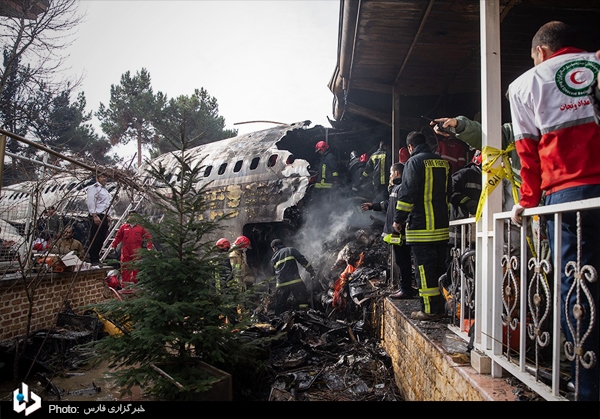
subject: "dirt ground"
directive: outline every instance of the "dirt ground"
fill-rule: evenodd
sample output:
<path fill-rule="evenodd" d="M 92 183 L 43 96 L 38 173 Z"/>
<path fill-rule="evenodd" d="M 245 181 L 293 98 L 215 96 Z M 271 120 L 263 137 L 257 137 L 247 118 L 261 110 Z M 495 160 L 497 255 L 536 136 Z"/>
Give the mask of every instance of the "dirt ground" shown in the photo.
<path fill-rule="evenodd" d="M 38 375 L 26 381 L 31 390 L 47 401 L 53 401 L 57 400 L 68 401 L 145 401 L 150 399 L 145 398 L 142 391 L 138 388 L 133 388 L 130 395 L 120 396 L 120 390 L 109 376 L 110 369 L 108 363 L 104 362 L 94 367 L 85 367 L 52 377 L 48 377 L 54 385 L 52 389 L 44 384 L 47 382 Z M 9 382 L 1 382 L 0 387 L 0 400 L 7 401 L 12 400 L 14 385 Z M 60 397 L 56 396 L 56 389 L 60 393 Z"/>

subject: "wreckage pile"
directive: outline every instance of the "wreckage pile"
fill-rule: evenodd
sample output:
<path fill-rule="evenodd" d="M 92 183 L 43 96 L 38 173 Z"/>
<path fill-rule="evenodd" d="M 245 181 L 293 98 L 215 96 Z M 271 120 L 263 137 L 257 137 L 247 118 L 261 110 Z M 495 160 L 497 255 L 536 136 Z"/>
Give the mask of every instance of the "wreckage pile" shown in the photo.
<path fill-rule="evenodd" d="M 284 338 L 271 344 L 268 366 L 269 376 L 265 378 L 268 388 L 262 389 L 251 397 L 257 400 L 284 401 L 392 401 L 401 400 L 396 387 L 389 357 L 381 348 L 377 339 L 363 320 L 329 320 L 321 311 L 311 310 L 305 311 L 289 311 L 284 313 L 277 319 L 272 319 L 270 325 L 258 324 L 244 333 L 275 334 L 284 332 Z"/>
<path fill-rule="evenodd" d="M 336 243 L 326 243 L 322 258 L 314 264 L 319 268 L 317 278 L 319 285 L 312 284 L 313 308 L 307 311 L 288 311 L 276 317 L 270 312 L 256 313 L 258 322 L 244 333 L 257 336 L 280 335 L 280 339 L 271 342 L 269 349 L 268 376 L 263 378 L 263 387 L 252 396 L 254 400 L 287 401 L 397 401 L 401 399 L 396 386 L 390 358 L 380 345 L 378 315 L 383 299 L 390 291 L 392 285 L 388 279 L 389 250 L 380 237 L 381 229 L 363 229 L 347 230 L 347 237 L 337 237 Z"/>
<path fill-rule="evenodd" d="M 389 251 L 380 238 L 380 229 L 346 230 L 347 237 L 326 244 L 327 250 L 315 264 L 319 268 L 316 283 L 311 285 L 312 307 L 305 311 L 290 310 L 277 316 L 265 309 L 255 311 L 255 324 L 241 332 L 249 337 L 273 337 L 266 348 L 267 358 L 265 371 L 243 397 L 251 400 L 340 401 L 390 401 L 401 400 L 395 383 L 391 360 L 380 345 L 378 315 L 383 299 L 390 291 L 388 267 Z M 39 331 L 34 334 L 34 339 L 44 339 L 38 345 L 32 344 L 30 358 L 38 360 L 47 374 L 36 374 L 36 378 L 47 391 L 46 397 L 53 395 L 59 399 L 75 393 L 54 384 L 51 379 L 40 380 L 55 374 L 61 369 L 74 371 L 81 362 L 85 363 L 90 354 L 78 352 L 78 344 L 98 338 L 98 324 L 80 324 L 83 319 L 94 319 L 94 316 L 78 316 L 69 310 L 60 316 L 66 320 L 58 327 L 46 333 Z M 93 390 L 85 394 L 92 399 L 105 397 L 91 380 Z M 64 347 L 65 337 L 70 343 Z"/>

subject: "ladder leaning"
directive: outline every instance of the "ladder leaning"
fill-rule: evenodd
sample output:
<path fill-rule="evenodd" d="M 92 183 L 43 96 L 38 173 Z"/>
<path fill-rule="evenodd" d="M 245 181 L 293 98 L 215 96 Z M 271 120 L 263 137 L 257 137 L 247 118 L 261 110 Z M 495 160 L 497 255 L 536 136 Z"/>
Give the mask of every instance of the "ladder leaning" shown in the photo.
<path fill-rule="evenodd" d="M 104 262 L 110 252 L 111 248 L 110 245 L 114 239 L 120 227 L 127 218 L 130 211 L 137 210 L 141 203 L 146 197 L 144 191 L 146 186 L 151 182 L 150 179 L 146 179 L 140 189 L 136 191 L 133 199 L 122 214 L 117 222 L 113 224 L 107 235 L 106 239 L 104 240 L 100 254 L 100 262 Z"/>

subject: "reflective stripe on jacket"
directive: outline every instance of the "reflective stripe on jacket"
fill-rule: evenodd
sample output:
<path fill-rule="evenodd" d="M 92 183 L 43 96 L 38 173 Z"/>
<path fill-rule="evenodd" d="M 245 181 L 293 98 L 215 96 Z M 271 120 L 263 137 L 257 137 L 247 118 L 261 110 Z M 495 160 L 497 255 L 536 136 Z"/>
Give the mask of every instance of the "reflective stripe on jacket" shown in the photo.
<path fill-rule="evenodd" d="M 300 282 L 301 280 L 297 264 L 299 263 L 306 269 L 310 268 L 310 264 L 306 258 L 296 249 L 292 247 L 281 247 L 272 256 L 271 261 L 275 274 L 277 282 L 276 287 L 286 286 Z"/>
<path fill-rule="evenodd" d="M 447 241 L 449 237 L 449 201 L 450 167 L 448 162 L 430 151 L 428 144 L 421 144 L 416 147 L 411 156 L 405 165 L 394 221 L 400 224 L 406 224 L 405 233 L 407 244 L 412 244 Z"/>
<path fill-rule="evenodd" d="M 595 54 L 571 47 L 567 47 L 557 51 L 546 60 L 527 71 L 510 84 L 508 91 L 516 147 L 521 163 L 521 196 L 519 204 L 526 208 L 536 207 L 540 202 L 544 190 L 547 196 L 558 191 L 577 186 L 600 184 L 600 164 L 598 160 L 600 153 L 600 128 L 594 121 L 594 108 L 588 96 L 591 85 L 595 84 L 600 67 L 600 61 Z"/>
<path fill-rule="evenodd" d="M 383 149 L 379 149 L 374 153 L 373 153 L 366 165 L 363 174 L 364 177 L 368 177 L 372 175 L 373 185 L 388 185 L 387 177 L 389 174 L 391 162 L 387 155 L 387 151 Z"/>
<path fill-rule="evenodd" d="M 338 180 L 339 172 L 338 162 L 333 154 L 328 150 L 321 156 L 319 166 L 318 177 L 317 181 L 315 185 L 316 188 L 331 188 L 333 183 Z"/>

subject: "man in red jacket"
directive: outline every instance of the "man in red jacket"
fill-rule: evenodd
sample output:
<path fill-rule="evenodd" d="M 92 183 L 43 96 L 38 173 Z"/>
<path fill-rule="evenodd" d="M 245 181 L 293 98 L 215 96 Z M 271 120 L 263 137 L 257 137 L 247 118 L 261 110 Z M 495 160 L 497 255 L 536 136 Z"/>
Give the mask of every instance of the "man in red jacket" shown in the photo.
<path fill-rule="evenodd" d="M 573 29 L 561 22 L 555 21 L 543 25 L 533 37 L 531 55 L 535 65 L 510 84 L 508 92 L 516 147 L 522 165 L 521 172 L 522 181 L 520 202 L 513 207 L 512 218 L 517 225 L 521 225 L 523 209 L 538 206 L 545 192 L 544 205 L 550 205 L 600 197 L 600 127 L 595 123 L 593 106 L 588 97 L 591 86 L 596 82 L 600 68 L 600 58 L 595 54 L 574 47 L 577 37 Z M 548 221 L 548 237 L 552 253 L 561 252 L 563 265 L 555 268 L 561 271 L 561 326 L 566 339 L 565 352 L 571 363 L 571 379 L 575 386 L 575 399 L 598 401 L 599 370 L 598 366 L 599 346 L 597 310 L 598 298 L 598 282 L 596 273 L 600 267 L 600 248 L 597 243 L 600 236 L 600 210 L 595 209 L 584 211 L 563 213 L 562 224 L 556 226 L 552 217 Z M 561 229 L 562 245 L 557 249 L 553 232 L 555 228 Z M 582 232 L 578 238 L 578 228 Z"/>
<path fill-rule="evenodd" d="M 137 270 L 130 270 L 130 262 L 136 258 L 137 250 L 143 246 L 144 239 L 147 242 L 146 247 L 150 250 L 153 248 L 150 233 L 142 226 L 135 222 L 136 211 L 130 211 L 127 222 L 120 227 L 111 245 L 114 250 L 122 242 L 121 255 L 120 259 L 121 263 L 121 278 L 123 282 L 130 282 L 137 283 Z"/>

